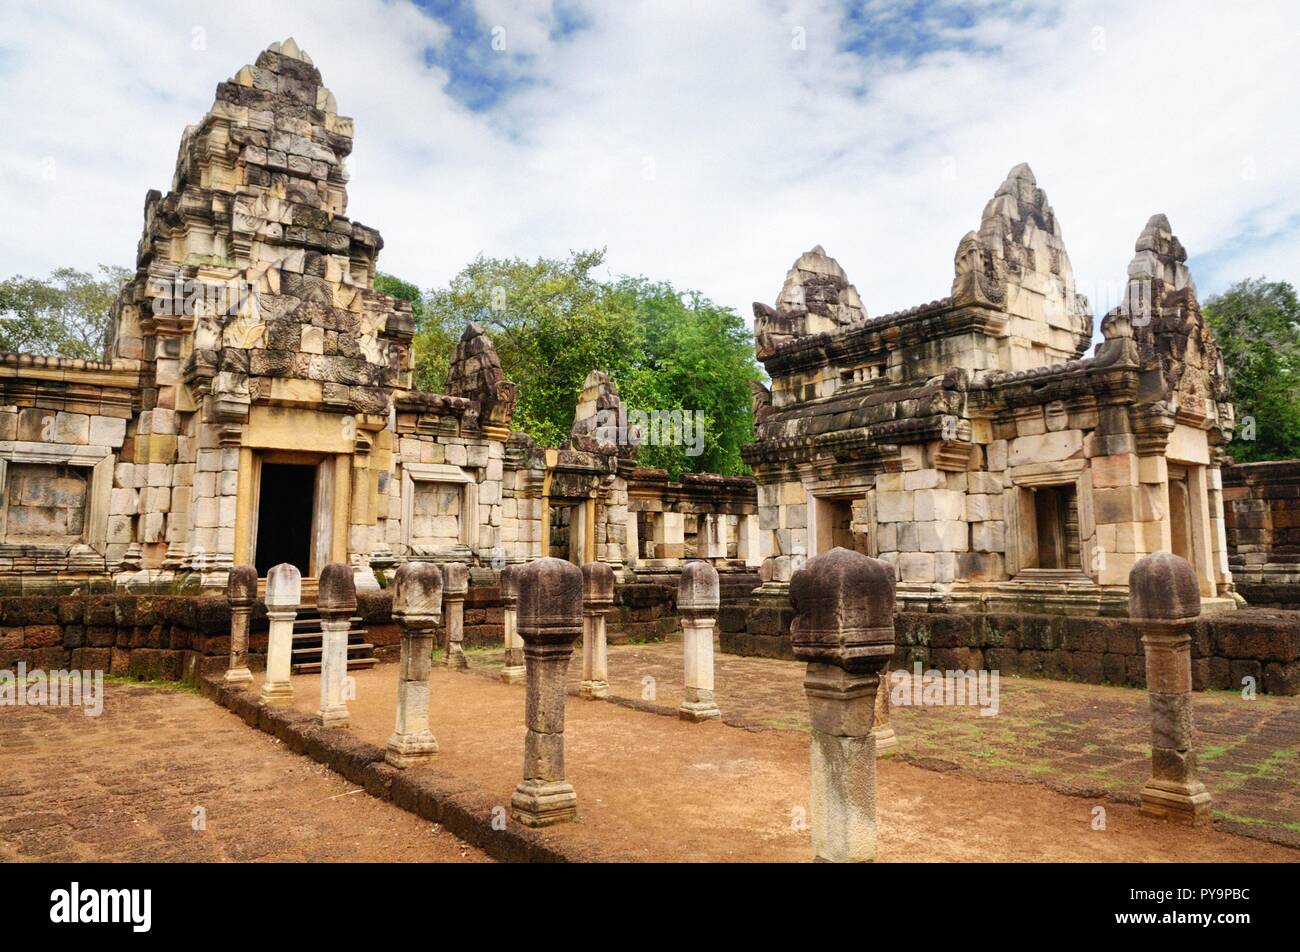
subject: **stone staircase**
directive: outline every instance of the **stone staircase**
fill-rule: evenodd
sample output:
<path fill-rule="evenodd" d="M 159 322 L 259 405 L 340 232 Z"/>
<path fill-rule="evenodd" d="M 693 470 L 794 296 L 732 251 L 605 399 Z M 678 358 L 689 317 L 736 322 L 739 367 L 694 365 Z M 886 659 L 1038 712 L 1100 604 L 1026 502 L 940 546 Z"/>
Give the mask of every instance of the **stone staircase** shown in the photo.
<path fill-rule="evenodd" d="M 314 605 L 305 605 L 300 608 L 294 624 L 291 659 L 291 671 L 295 674 L 319 673 L 321 669 L 322 633 L 319 615 Z M 360 616 L 353 616 L 350 620 L 347 649 L 348 671 L 374 667 L 379 661 L 374 655 L 374 645 L 367 641 L 367 632 Z"/>
<path fill-rule="evenodd" d="M 318 589 L 318 578 L 304 576 L 301 580 L 301 603 L 294 623 L 291 659 L 292 674 L 319 673 L 321 668 L 322 630 L 316 604 Z M 376 665 L 379 659 L 374 656 L 374 645 L 367 642 L 367 632 L 362 618 L 354 615 L 350 620 L 347 650 L 348 670 L 366 669 Z M 265 600 L 267 579 L 261 578 L 258 584 L 258 597 Z"/>

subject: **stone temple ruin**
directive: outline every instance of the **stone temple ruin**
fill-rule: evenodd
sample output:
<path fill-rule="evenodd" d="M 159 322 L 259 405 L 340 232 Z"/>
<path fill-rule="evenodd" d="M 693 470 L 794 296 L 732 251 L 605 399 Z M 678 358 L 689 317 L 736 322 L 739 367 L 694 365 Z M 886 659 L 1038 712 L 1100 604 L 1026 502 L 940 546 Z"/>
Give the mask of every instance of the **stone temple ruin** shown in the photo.
<path fill-rule="evenodd" d="M 731 840 L 741 825 L 681 796 L 667 753 L 686 753 L 693 788 L 707 766 L 732 800 L 757 763 L 784 810 L 807 774 L 807 804 L 792 807 L 789 832 L 808 830 L 817 860 L 864 863 L 877 857 L 877 756 L 908 743 L 891 726 L 889 667 L 905 665 L 919 694 L 925 664 L 959 677 L 1027 673 L 1148 689 L 1151 763 L 1139 799 L 1142 814 L 1196 826 L 1212 822 L 1212 794 L 1197 769 L 1193 690 L 1211 687 L 1300 696 L 1300 615 L 1241 611 L 1234 572 L 1257 605 L 1300 606 L 1300 461 L 1233 467 L 1225 455 L 1235 427 L 1221 359 L 1200 310 L 1185 251 L 1162 214 L 1140 231 L 1122 303 L 1105 317 L 1091 357 L 1092 315 L 1076 286 L 1056 216 L 1027 165 L 1014 167 L 958 247 L 949 297 L 873 319 L 842 267 L 818 245 L 795 260 L 773 306 L 755 304 L 755 344 L 772 386 L 754 385 L 755 441 L 744 449 L 753 479 L 642 468 L 615 381 L 596 368 L 585 378 L 565 445 L 545 448 L 511 426 L 517 394 L 483 328 L 470 322 L 454 351 L 443 394 L 414 389 L 412 308 L 374 288 L 381 236 L 348 216 L 346 163 L 354 133 L 307 54 L 287 39 L 218 86 L 212 110 L 184 134 L 170 191 L 148 193 L 135 271 L 117 300 L 103 362 L 0 354 L 0 673 L 65 669 L 188 681 L 255 727 L 356 784 L 507 859 L 588 858 L 583 843 L 535 836 L 532 829 L 594 817 L 588 829 L 617 840 L 600 821 L 602 779 L 566 765 L 566 714 L 574 717 L 577 766 L 591 754 L 654 761 L 637 794 L 665 824 L 709 823 Z M 742 693 L 789 702 L 791 682 L 715 664 L 715 630 L 720 650 L 802 661 L 808 750 L 793 774 L 749 733 L 797 720 L 723 720 Z M 508 800 L 481 797 L 461 776 L 419 769 L 457 752 L 460 768 L 511 747 L 484 735 L 517 718 L 524 769 Z M 675 731 L 656 746 L 592 742 L 602 717 L 673 714 Z M 681 630 L 680 667 L 661 678 L 628 670 L 651 650 L 608 651 L 621 639 L 661 640 Z M 396 689 L 380 747 L 367 741 L 384 679 Z M 739 726 L 744 760 L 709 745 Z M 672 678 L 682 689 L 665 710 L 654 685 Z M 319 673 L 314 704 L 291 677 Z M 767 843 L 788 826 L 784 814 L 758 831 Z M 481 709 L 464 705 L 465 687 L 491 696 Z M 466 650 L 503 649 L 496 667 Z M 352 709 L 358 681 L 374 692 Z"/>
<path fill-rule="evenodd" d="M 635 450 L 595 425 L 598 413 L 619 410 L 618 390 L 602 373 L 593 372 L 578 400 L 572 438 L 563 448 L 542 448 L 510 427 L 516 394 L 482 328 L 470 324 L 454 353 L 444 394 L 413 390 L 412 309 L 373 288 L 381 235 L 348 216 L 346 160 L 352 148 L 353 120 L 342 115 L 308 55 L 291 40 L 271 47 L 217 88 L 213 109 L 183 135 L 171 189 L 147 194 L 134 278 L 121 290 L 103 363 L 8 354 L 0 358 L 0 474 L 7 504 L 0 526 L 0 590 L 17 595 L 105 588 L 160 592 L 183 585 L 222 591 L 231 566 L 253 564 L 263 579 L 276 563 L 296 565 L 309 599 L 323 566 L 334 561 L 352 566 L 358 591 L 374 591 L 406 560 L 461 561 L 493 574 L 505 564 L 553 555 L 579 562 L 606 561 L 628 583 L 638 562 L 651 576 L 674 575 L 685 558 L 702 557 L 756 585 L 757 529 L 752 480 L 700 475 L 672 483 L 662 471 L 636 467 Z"/>
<path fill-rule="evenodd" d="M 911 610 L 1124 614 L 1132 565 L 1148 552 L 1173 551 L 1193 564 L 1207 609 L 1235 607 L 1226 546 L 1221 471 L 1233 424 L 1221 360 L 1199 309 L 1184 250 L 1163 215 L 1153 216 L 1138 237 L 1124 302 L 1102 320 L 1103 341 L 1085 358 L 1092 335 L 1091 311 L 1076 287 L 1058 220 L 1027 165 L 1013 168 L 984 210 L 979 229 L 961 238 L 950 296 L 898 313 L 871 318 L 843 269 L 818 246 L 795 261 L 774 307 L 755 303 L 757 351 L 773 382 L 755 395 L 757 439 L 744 452 L 757 477 L 762 584 L 758 603 L 781 606 L 792 574 L 805 559 L 840 545 L 887 561 L 897 569 L 899 604 Z"/>
<path fill-rule="evenodd" d="M 755 441 L 743 451 L 754 478 L 690 473 L 677 481 L 637 463 L 635 445 L 607 421 L 626 420 L 615 382 L 594 368 L 578 396 L 571 436 L 562 447 L 542 447 L 511 427 L 516 395 L 484 330 L 471 322 L 455 350 L 443 394 L 414 389 L 411 307 L 374 289 L 381 235 L 349 217 L 346 166 L 354 131 L 308 56 L 291 40 L 269 48 L 218 88 L 212 109 L 183 135 L 171 189 L 147 194 L 135 274 L 119 295 L 103 362 L 0 354 L 0 597 L 55 594 L 224 592 L 233 566 L 254 566 L 263 592 L 270 568 L 284 563 L 300 572 L 302 605 L 313 606 L 324 566 L 348 565 L 375 654 L 394 656 L 399 643 L 390 612 L 370 605 L 404 562 L 462 563 L 469 567 L 462 626 L 466 645 L 502 642 L 501 570 L 545 557 L 609 565 L 616 584 L 608 638 L 660 638 L 682 626 L 674 605 L 683 564 L 704 559 L 719 572 L 722 650 L 791 656 L 789 579 L 809 558 L 843 546 L 894 566 L 900 614 L 1126 616 L 1129 572 L 1145 554 L 1169 550 L 1192 564 L 1206 612 L 1238 605 L 1230 564 L 1284 608 L 1299 578 L 1286 476 L 1277 468 L 1229 478 L 1232 509 L 1225 520 L 1223 468 L 1234 423 L 1218 353 L 1200 311 L 1185 252 L 1163 215 L 1152 216 L 1138 239 L 1123 303 L 1102 320 L 1102 340 L 1091 357 L 1092 316 L 1076 287 L 1057 218 L 1027 165 L 1014 167 L 958 247 L 949 297 L 874 319 L 840 265 L 817 246 L 794 262 L 774 306 L 755 304 L 755 344 L 772 386 L 754 385 Z M 1297 658 L 1241 656 L 1216 645 L 1220 667 L 1197 668 L 1198 685 L 1227 686 L 1245 663 L 1271 691 L 1300 692 Z M 1137 656 L 1106 659 L 1090 647 L 1070 677 L 1141 684 Z M 186 616 L 183 635 L 147 649 L 180 653 L 200 643 L 208 621 Z M 144 646 L 89 619 L 83 625 L 102 632 L 88 647 L 124 652 Z"/>

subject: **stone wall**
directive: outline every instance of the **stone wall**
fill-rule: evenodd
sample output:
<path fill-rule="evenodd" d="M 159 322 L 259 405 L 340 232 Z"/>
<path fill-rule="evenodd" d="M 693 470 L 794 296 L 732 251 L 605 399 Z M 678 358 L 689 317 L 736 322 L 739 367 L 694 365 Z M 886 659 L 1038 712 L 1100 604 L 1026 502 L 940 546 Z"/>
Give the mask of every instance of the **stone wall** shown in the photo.
<path fill-rule="evenodd" d="M 1223 478 L 1229 561 L 1238 592 L 1252 605 L 1300 610 L 1300 460 L 1230 465 L 1225 468 Z"/>
<path fill-rule="evenodd" d="M 107 595 L 68 595 L 56 597 L 16 596 L 0 597 L 0 668 L 12 668 L 24 661 L 29 670 L 100 670 L 109 674 L 148 679 L 180 680 L 197 668 L 204 671 L 222 671 L 229 659 L 230 612 L 225 596 L 141 596 L 115 594 Z M 265 628 L 252 647 L 265 656 Z"/>
<path fill-rule="evenodd" d="M 1136 627 L 1126 618 L 1096 618 L 1062 615 L 902 612 L 895 616 L 896 644 L 894 666 L 910 668 L 915 663 L 944 670 L 995 669 L 1006 675 L 1021 675 L 1138 687 L 1145 686 L 1144 655 Z M 1193 642 L 1193 676 L 1195 689 L 1241 690 L 1244 677 L 1253 677 L 1258 691 L 1283 695 L 1300 695 L 1300 613 L 1250 609 L 1201 617 Z M 733 654 L 793 659 L 788 633 L 747 631 L 725 618 L 721 633 L 721 649 Z"/>

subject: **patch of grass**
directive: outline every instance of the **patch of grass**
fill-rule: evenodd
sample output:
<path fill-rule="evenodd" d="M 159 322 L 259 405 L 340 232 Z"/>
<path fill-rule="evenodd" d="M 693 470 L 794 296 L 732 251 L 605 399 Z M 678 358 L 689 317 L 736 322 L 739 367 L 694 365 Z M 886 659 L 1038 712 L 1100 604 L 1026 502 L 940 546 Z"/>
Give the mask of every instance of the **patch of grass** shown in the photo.
<path fill-rule="evenodd" d="M 131 677 L 118 675 L 104 675 L 104 683 L 130 686 L 163 688 L 181 692 L 199 694 L 199 687 L 192 682 L 155 679 L 139 679 Z"/>
<path fill-rule="evenodd" d="M 1280 828 L 1292 832 L 1300 832 L 1300 822 L 1293 821 L 1285 822 L 1280 822 L 1261 818 L 1249 817 L 1220 810 L 1213 810 L 1214 817 L 1253 826 L 1260 826 Z"/>
<path fill-rule="evenodd" d="M 1203 763 L 1213 760 L 1219 757 L 1228 750 L 1228 745 L 1224 744 L 1207 744 L 1197 749 L 1196 753 L 1198 762 Z"/>
<path fill-rule="evenodd" d="M 1289 777 L 1295 773 L 1296 761 L 1300 760 L 1300 751 L 1293 749 L 1281 749 L 1274 752 L 1258 765 L 1257 774 L 1261 776 L 1282 775 Z"/>
<path fill-rule="evenodd" d="M 767 727 L 778 729 L 803 731 L 807 730 L 807 725 L 791 718 L 773 718 L 762 720 L 760 723 Z"/>

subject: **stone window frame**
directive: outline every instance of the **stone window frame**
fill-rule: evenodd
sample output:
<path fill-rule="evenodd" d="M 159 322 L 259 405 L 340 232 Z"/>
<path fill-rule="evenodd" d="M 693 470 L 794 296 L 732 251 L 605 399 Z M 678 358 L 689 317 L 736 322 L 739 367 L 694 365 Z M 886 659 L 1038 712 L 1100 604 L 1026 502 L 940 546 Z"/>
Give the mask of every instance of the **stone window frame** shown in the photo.
<path fill-rule="evenodd" d="M 411 534 L 413 523 L 414 499 L 417 482 L 462 485 L 462 514 L 460 520 L 460 544 L 471 554 L 477 551 L 479 533 L 478 494 L 478 483 L 474 476 L 463 468 L 452 464 L 443 464 L 404 462 L 402 466 L 402 516 L 401 541 L 405 555 L 412 554 Z M 464 555 L 458 548 L 436 555 Z"/>
<path fill-rule="evenodd" d="M 1077 573 L 1079 582 L 1097 583 L 1086 567 L 1088 560 L 1087 541 L 1095 537 L 1091 499 L 1091 475 L 1087 459 L 1070 459 L 1051 463 L 1035 463 L 1012 467 L 1008 471 L 1013 485 L 1005 491 L 1006 539 L 1006 572 L 1009 577 L 1018 581 L 1034 581 L 1037 573 L 1050 574 L 1056 581 L 1064 573 Z M 1074 487 L 1078 514 L 1080 553 L 1080 564 L 1066 569 L 1043 569 L 1022 565 L 1025 526 L 1020 517 L 1026 506 L 1032 506 L 1032 493 L 1036 488 Z"/>
<path fill-rule="evenodd" d="M 116 455 L 111 447 L 96 445 L 38 443 L 21 441 L 2 441 L 0 445 L 0 545 L 20 545 L 53 551 L 66 555 L 79 546 L 87 546 L 100 556 L 107 555 L 107 532 Z M 90 470 L 87 489 L 86 509 L 81 543 L 8 543 L 6 534 L 7 514 L 7 482 L 9 465 L 14 463 L 71 467 Z"/>

